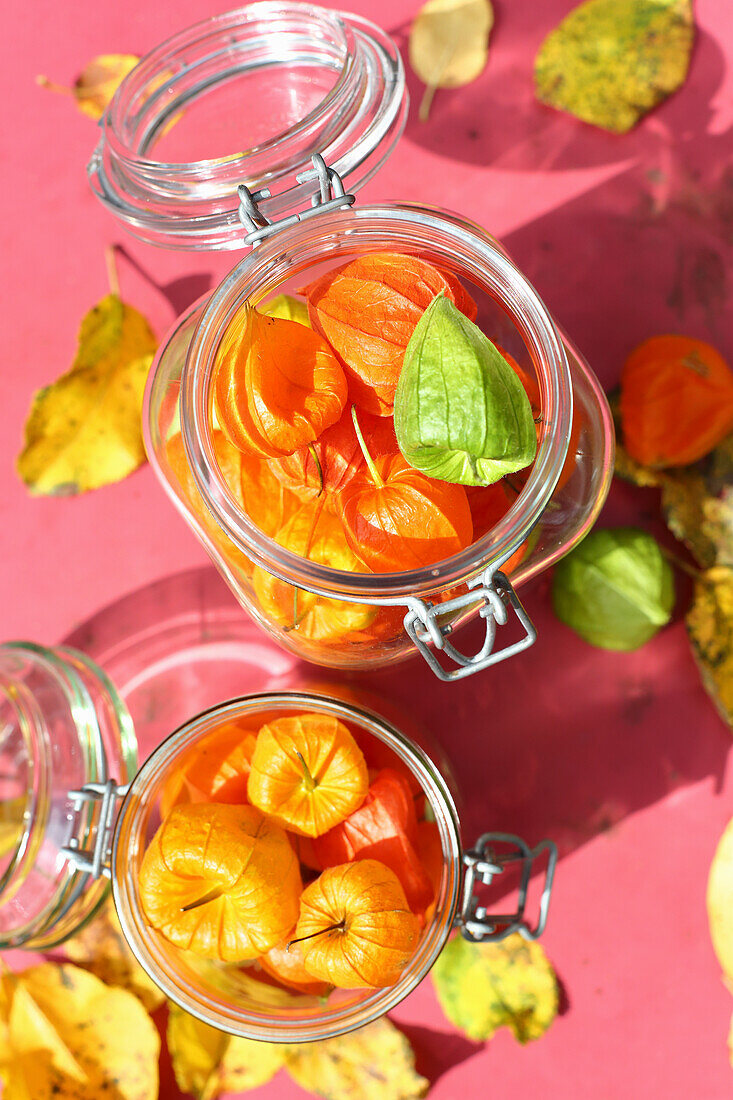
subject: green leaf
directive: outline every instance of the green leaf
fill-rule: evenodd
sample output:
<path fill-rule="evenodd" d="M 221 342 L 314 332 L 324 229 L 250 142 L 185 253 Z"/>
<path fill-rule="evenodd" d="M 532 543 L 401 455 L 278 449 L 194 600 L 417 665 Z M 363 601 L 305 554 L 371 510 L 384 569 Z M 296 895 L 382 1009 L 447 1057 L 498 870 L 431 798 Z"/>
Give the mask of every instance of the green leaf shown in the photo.
<path fill-rule="evenodd" d="M 432 975 L 439 1001 L 449 1020 L 474 1040 L 489 1040 L 500 1027 L 507 1026 L 518 1041 L 523 1044 L 540 1037 L 554 1020 L 558 1009 L 558 989 L 555 973 L 539 943 L 524 940 L 517 932 L 497 944 L 475 944 L 457 936 L 446 945 L 433 968 Z"/>
<path fill-rule="evenodd" d="M 580 119 L 615 133 L 626 133 L 650 110 L 677 89 L 687 76 L 694 35 L 694 24 L 691 0 L 587 0 L 572 11 L 545 39 L 535 61 L 536 98 L 548 105 L 571 113 Z"/>
<path fill-rule="evenodd" d="M 558 618 L 593 646 L 612 650 L 632 651 L 651 639 L 670 619 L 675 597 L 673 571 L 654 538 L 642 530 L 629 527 L 594 530 L 555 567 L 552 591 L 553 605 Z"/>
<path fill-rule="evenodd" d="M 420 318 L 406 349 L 395 396 L 394 423 L 399 448 L 410 465 L 431 477 L 464 485 L 487 485 L 532 463 L 536 452 L 536 434 L 530 402 L 518 376 L 490 340 L 443 295 L 438 295 Z"/>

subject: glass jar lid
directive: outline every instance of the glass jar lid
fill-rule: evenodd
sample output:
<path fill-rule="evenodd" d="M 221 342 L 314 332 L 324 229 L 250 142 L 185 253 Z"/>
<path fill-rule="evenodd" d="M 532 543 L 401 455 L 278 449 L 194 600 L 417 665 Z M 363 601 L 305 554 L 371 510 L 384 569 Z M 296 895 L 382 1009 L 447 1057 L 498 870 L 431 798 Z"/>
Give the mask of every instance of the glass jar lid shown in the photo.
<path fill-rule="evenodd" d="M 353 192 L 372 176 L 392 151 L 405 125 L 408 103 L 402 62 L 396 45 L 384 31 L 363 18 L 304 4 L 264 0 L 204 21 L 177 34 L 146 55 L 121 84 L 101 122 L 102 136 L 87 169 L 96 195 L 138 239 L 170 248 L 191 250 L 243 248 L 246 231 L 239 220 L 237 186 L 244 183 L 253 193 L 265 188 L 276 192 L 258 203 L 263 213 L 272 220 L 305 208 L 320 192 L 311 156 L 319 152 Z"/>

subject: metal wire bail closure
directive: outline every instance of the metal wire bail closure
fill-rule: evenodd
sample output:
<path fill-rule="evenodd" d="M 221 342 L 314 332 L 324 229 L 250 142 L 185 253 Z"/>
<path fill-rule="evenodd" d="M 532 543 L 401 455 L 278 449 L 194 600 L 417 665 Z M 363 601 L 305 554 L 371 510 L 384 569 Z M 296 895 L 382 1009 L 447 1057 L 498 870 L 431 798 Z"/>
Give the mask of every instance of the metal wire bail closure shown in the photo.
<path fill-rule="evenodd" d="M 474 848 L 463 853 L 464 876 L 461 906 L 455 922 L 463 937 L 472 942 L 499 942 L 517 931 L 525 940 L 536 940 L 542 933 L 546 924 L 558 853 L 556 845 L 551 840 L 544 840 L 532 850 L 520 837 L 503 833 L 487 833 L 480 837 Z M 516 911 L 510 914 L 490 914 L 486 907 L 478 902 L 477 885 L 490 885 L 496 876 L 516 864 L 520 864 L 520 883 Z M 529 882 L 534 862 L 547 852 L 547 863 L 537 918 L 534 926 L 528 923 L 525 915 Z M 501 852 L 498 846 L 503 846 L 506 850 Z"/>
<path fill-rule="evenodd" d="M 69 846 L 64 847 L 60 850 L 70 865 L 80 872 L 90 874 L 93 880 L 103 877 L 111 878 L 110 860 L 111 842 L 114 828 L 117 805 L 126 795 L 130 785 L 118 785 L 115 780 L 110 779 L 105 783 L 90 783 L 77 790 L 70 791 L 69 795 L 76 813 L 81 813 L 87 803 L 100 804 L 93 849 L 80 849 L 76 841 L 72 840 Z"/>
<path fill-rule="evenodd" d="M 254 247 L 262 240 L 283 228 L 323 213 L 348 207 L 355 203 L 355 195 L 344 193 L 344 185 L 337 171 L 327 166 L 321 154 L 315 153 L 311 158 L 314 168 L 298 174 L 295 178 L 299 184 L 317 180 L 319 189 L 311 198 L 311 208 L 274 221 L 269 220 L 260 209 L 258 204 L 263 199 L 272 197 L 270 188 L 263 188 L 253 193 L 242 183 L 237 190 L 239 198 L 238 217 L 248 232 L 245 238 L 245 243 Z"/>
<path fill-rule="evenodd" d="M 495 566 L 491 566 L 467 585 L 469 590 L 461 595 L 438 605 L 416 599 L 408 601 L 408 612 L 404 619 L 405 630 L 436 676 L 442 681 L 449 682 L 463 678 L 508 658 L 529 647 L 536 641 L 537 632 L 507 577 Z M 467 656 L 459 652 L 447 639 L 453 629 L 450 624 L 440 625 L 439 618 L 455 610 L 475 604 L 482 601 L 479 614 L 486 624 L 485 642 L 475 656 Z M 524 634 L 518 641 L 494 651 L 496 628 L 507 624 L 511 608 L 524 630 Z M 455 664 L 456 668 L 444 668 L 429 643 Z"/>

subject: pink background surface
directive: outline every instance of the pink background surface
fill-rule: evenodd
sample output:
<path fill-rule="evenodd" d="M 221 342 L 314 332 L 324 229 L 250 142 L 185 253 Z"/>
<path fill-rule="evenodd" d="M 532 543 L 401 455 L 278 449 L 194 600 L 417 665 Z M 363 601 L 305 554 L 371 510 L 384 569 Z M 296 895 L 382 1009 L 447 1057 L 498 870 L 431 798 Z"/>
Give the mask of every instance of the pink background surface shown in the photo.
<path fill-rule="evenodd" d="M 681 620 L 688 592 L 681 582 L 676 621 L 638 654 L 613 655 L 590 649 L 552 618 L 545 580 L 524 595 L 541 635 L 535 650 L 493 672 L 454 686 L 439 685 L 417 662 L 369 680 L 370 686 L 409 703 L 436 735 L 449 725 L 452 757 L 467 798 L 466 833 L 489 827 L 520 831 L 532 842 L 552 835 L 563 851 L 545 944 L 564 986 L 563 1012 L 545 1039 L 521 1049 L 506 1032 L 484 1047 L 461 1038 L 444 1019 L 428 980 L 393 1014 L 413 1038 L 420 1070 L 433 1079 L 435 1100 L 483 1096 L 724 1098 L 733 1085 L 725 1044 L 732 1009 L 708 940 L 704 898 L 707 871 L 718 835 L 733 810 L 730 736 L 702 691 Z M 686 87 L 627 137 L 615 138 L 537 105 L 532 98 L 532 60 L 542 37 L 572 5 L 569 0 L 498 0 L 489 67 L 471 87 L 437 94 L 429 124 L 416 122 L 417 87 L 406 133 L 390 161 L 362 194 L 366 200 L 408 198 L 461 210 L 500 237 L 609 388 L 616 382 L 624 355 L 644 336 L 681 330 L 710 340 L 733 360 L 733 313 L 729 284 L 733 246 L 733 14 L 720 0 L 697 0 L 699 34 Z M 4 568 L 0 573 L 2 638 L 22 637 L 52 644 L 108 602 L 152 580 L 205 562 L 203 551 L 164 499 L 149 467 L 116 485 L 77 499 L 31 499 L 12 470 L 32 392 L 65 371 L 74 354 L 77 325 L 84 312 L 106 292 L 103 247 L 119 240 L 147 276 L 121 259 L 122 292 L 163 333 L 180 310 L 232 267 L 234 256 L 167 254 L 127 239 L 86 186 L 85 165 L 96 140 L 95 126 L 66 100 L 34 87 L 36 73 L 70 84 L 88 58 L 107 51 L 144 52 L 175 30 L 222 9 L 198 0 L 152 5 L 139 0 L 77 0 L 72 6 L 38 0 L 7 12 L 2 167 L 6 174 L 0 236 L 4 264 L 4 371 L 0 470 Z M 603 522 L 640 522 L 659 532 L 656 494 L 616 485 Z M 350 0 L 351 8 L 380 22 L 404 43 L 415 0 Z M 282 1100 L 304 1094 L 282 1074 L 258 1094 Z M 169 1070 L 164 1070 L 161 1096 L 176 1097 Z"/>

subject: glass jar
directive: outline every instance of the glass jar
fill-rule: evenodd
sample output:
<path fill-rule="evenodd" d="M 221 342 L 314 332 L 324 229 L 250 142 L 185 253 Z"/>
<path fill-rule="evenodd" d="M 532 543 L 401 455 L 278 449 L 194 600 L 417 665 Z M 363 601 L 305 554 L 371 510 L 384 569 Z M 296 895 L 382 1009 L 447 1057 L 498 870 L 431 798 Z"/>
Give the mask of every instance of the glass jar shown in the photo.
<path fill-rule="evenodd" d="M 464 852 L 454 800 L 440 772 L 417 744 L 371 710 L 319 693 L 284 692 L 252 695 L 217 706 L 191 719 L 153 752 L 125 791 L 114 829 L 110 866 L 114 899 L 123 932 L 138 961 L 167 996 L 197 1018 L 217 1028 L 244 1037 L 275 1042 L 297 1042 L 328 1038 L 361 1027 L 392 1009 L 427 975 L 455 925 L 471 940 L 496 940 L 518 930 L 528 939 L 540 935 L 545 923 L 556 857 L 554 845 L 546 841 L 531 852 L 519 838 L 497 834 L 482 836 L 472 850 Z M 144 918 L 139 891 L 139 873 L 144 853 L 160 821 L 160 804 L 166 785 L 184 762 L 188 764 L 197 744 L 225 722 L 266 720 L 266 716 L 306 711 L 332 716 L 347 724 L 358 739 L 376 739 L 406 765 L 419 784 L 438 828 L 442 853 L 442 872 L 433 909 L 411 961 L 396 984 L 384 989 L 336 990 L 327 998 L 275 989 L 256 963 L 233 966 L 208 961 L 171 946 Z M 513 865 L 520 871 L 519 900 L 516 912 L 500 916 L 489 915 L 478 896 L 484 885 Z M 525 913 L 532 862 L 539 857 L 548 861 L 536 925 L 530 928 Z M 100 837 L 100 850 L 105 850 L 108 841 Z"/>
<path fill-rule="evenodd" d="M 0 852 L 0 950 L 21 947 L 43 951 L 67 938 L 95 913 L 108 892 L 108 880 L 67 861 L 72 852 L 93 848 L 107 825 L 98 802 L 76 798 L 73 792 L 92 784 L 126 782 L 137 771 L 136 741 L 127 709 L 103 671 L 80 652 L 62 647 L 50 649 L 23 642 L 0 645 L 0 812 L 2 816 Z"/>
<path fill-rule="evenodd" d="M 404 203 L 353 207 L 354 195 L 344 195 L 343 178 L 354 191 L 390 152 L 404 124 L 407 103 L 400 55 L 385 33 L 360 18 L 300 4 L 261 3 L 197 25 L 150 53 L 122 83 L 103 122 L 103 135 L 89 170 L 98 197 L 140 238 L 175 247 L 254 247 L 209 298 L 192 306 L 163 341 L 150 374 L 144 413 L 146 448 L 157 475 L 245 609 L 284 647 L 312 662 L 332 667 L 371 668 L 403 659 L 419 650 L 441 679 L 458 679 L 521 650 L 534 641 L 534 628 L 513 590 L 557 561 L 589 531 L 606 497 L 613 470 L 613 427 L 605 396 L 587 364 L 560 332 L 532 287 L 486 230 L 459 215 Z M 493 529 L 459 554 L 432 567 L 389 574 L 347 573 L 303 559 L 266 536 L 244 515 L 221 476 L 213 449 L 212 371 L 219 344 L 245 301 L 255 305 L 275 294 L 291 292 L 332 267 L 374 250 L 418 255 L 457 274 L 477 300 L 479 327 L 504 347 L 537 382 L 541 393 L 541 426 L 536 460 L 511 507 Z M 196 161 L 190 141 L 209 116 L 251 126 L 252 146 L 246 151 Z M 460 626 L 481 615 L 486 636 L 478 653 L 463 656 L 450 640 Z M 180 430 L 190 474 L 183 485 L 167 454 L 166 443 Z M 290 614 L 282 608 L 311 608 L 320 601 L 328 626 L 312 630 L 307 616 Z M 508 643 L 494 647 L 496 628 L 516 618 Z M 278 116 L 279 97 L 297 106 Z M 279 584 L 277 601 L 262 595 Z"/>
<path fill-rule="evenodd" d="M 354 689 L 345 689 L 346 701 L 325 688 L 263 692 L 216 705 L 189 719 L 156 748 L 136 774 L 135 734 L 128 710 L 105 673 L 85 655 L 65 647 L 50 649 L 23 642 L 0 645 L 0 714 L 3 732 L 0 777 L 0 947 L 45 951 L 73 935 L 96 913 L 111 886 L 123 932 L 133 952 L 164 993 L 198 1018 L 231 1033 L 269 1041 L 294 1042 L 330 1037 L 362 1026 L 392 1008 L 426 976 L 454 926 L 469 940 L 498 940 L 516 931 L 530 940 L 541 934 L 546 921 L 557 855 L 554 844 L 546 840 L 532 850 L 519 838 L 499 833 L 484 834 L 471 850 L 463 850 L 457 806 L 443 776 L 450 770 L 442 760 L 440 771 L 418 743 L 424 737 L 411 726 L 411 737 L 357 701 Z M 274 986 L 256 962 L 233 967 L 210 962 L 172 948 L 144 920 L 137 886 L 141 859 L 160 820 L 161 795 L 203 740 L 224 723 L 245 719 L 250 724 L 269 715 L 305 711 L 334 716 L 347 724 L 377 767 L 405 765 L 420 787 L 439 835 L 443 864 L 432 910 L 413 958 L 397 984 L 380 990 L 337 991 L 327 1000 Z M 193 698 L 209 696 L 220 677 L 231 677 L 235 664 L 254 669 L 256 639 L 245 639 L 224 623 L 192 647 L 192 625 L 169 620 L 130 652 L 122 635 L 130 623 L 119 623 L 111 660 L 132 672 L 127 687 L 138 708 L 142 742 L 158 729 L 157 703 L 179 661 L 198 656 L 200 674 L 189 687 Z M 518 885 L 516 911 L 495 915 L 486 911 L 484 890 L 499 876 L 503 895 Z M 545 868 L 535 922 L 527 917 L 530 876 L 537 861 Z"/>

